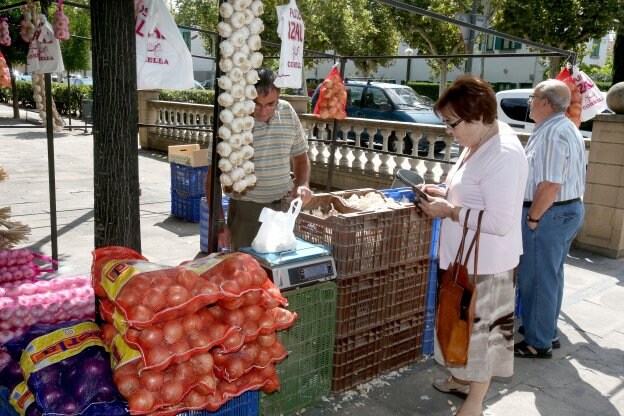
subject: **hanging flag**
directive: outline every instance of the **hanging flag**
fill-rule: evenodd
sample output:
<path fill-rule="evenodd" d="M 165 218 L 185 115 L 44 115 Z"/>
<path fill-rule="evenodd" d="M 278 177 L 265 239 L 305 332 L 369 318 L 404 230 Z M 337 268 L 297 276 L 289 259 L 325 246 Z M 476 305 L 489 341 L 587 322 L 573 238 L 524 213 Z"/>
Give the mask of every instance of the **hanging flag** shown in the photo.
<path fill-rule="evenodd" d="M 137 89 L 166 89 L 183 90 L 193 88 L 194 84 L 192 57 L 172 16 L 163 0 L 135 0 L 135 26 L 137 57 Z"/>
<path fill-rule="evenodd" d="M 295 0 L 290 0 L 289 5 L 277 6 L 278 26 L 277 31 L 281 41 L 280 64 L 275 85 L 280 88 L 301 88 L 302 84 L 304 36 L 304 24 Z"/>

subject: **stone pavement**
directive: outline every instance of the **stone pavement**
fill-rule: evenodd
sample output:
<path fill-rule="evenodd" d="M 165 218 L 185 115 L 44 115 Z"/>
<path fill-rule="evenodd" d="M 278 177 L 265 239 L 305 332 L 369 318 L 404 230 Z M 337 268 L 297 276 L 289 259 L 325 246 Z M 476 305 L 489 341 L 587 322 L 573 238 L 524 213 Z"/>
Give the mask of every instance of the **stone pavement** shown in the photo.
<path fill-rule="evenodd" d="M 624 414 L 624 259 L 615 260 L 573 249 L 566 264 L 566 286 L 560 324 L 562 348 L 554 351 L 552 360 L 516 359 L 514 376 L 508 379 L 494 379 L 484 409 L 486 415 L 509 416 L 553 415 L 578 416 L 611 416 Z M 0 162 L 10 177 L 0 184 L 0 207 L 11 206 L 14 219 L 28 224 L 33 230 L 24 246 L 46 255 L 51 255 L 46 130 L 23 120 L 11 120 L 12 112 L 8 106 L 0 104 Z M 56 134 L 54 138 L 57 199 L 58 243 L 60 265 L 57 277 L 89 273 L 93 243 L 93 163 L 92 152 L 93 136 L 80 129 Z M 461 404 L 461 399 L 439 393 L 430 386 L 433 380 L 447 373 L 431 359 L 424 359 L 420 362 L 385 375 L 342 394 L 330 396 L 302 413 L 308 415 L 451 415 Z M 170 175 L 166 156 L 160 153 L 139 150 L 141 199 L 141 238 L 143 255 L 155 262 L 171 265 L 194 258 L 199 253 L 199 225 L 186 222 L 170 216 Z M 28 118 L 30 122 L 38 118 L 30 112 Z"/>

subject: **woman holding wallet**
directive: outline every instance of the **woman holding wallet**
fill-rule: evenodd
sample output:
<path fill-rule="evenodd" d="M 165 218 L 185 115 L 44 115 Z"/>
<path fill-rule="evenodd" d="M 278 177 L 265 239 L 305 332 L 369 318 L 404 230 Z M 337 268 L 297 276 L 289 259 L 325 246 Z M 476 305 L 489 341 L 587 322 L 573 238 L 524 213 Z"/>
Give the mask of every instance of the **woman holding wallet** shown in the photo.
<path fill-rule="evenodd" d="M 496 120 L 496 101 L 494 92 L 489 84 L 474 76 L 468 75 L 459 78 L 447 89 L 435 104 L 434 111 L 446 123 L 447 130 L 464 148 L 457 162 L 448 174 L 444 187 L 433 185 L 420 185 L 420 189 L 428 195 L 427 200 L 420 198 L 417 205 L 431 217 L 442 217 L 440 240 L 440 267 L 445 268 L 453 263 L 460 244 L 467 211 L 473 211 L 467 221 L 469 230 L 465 241 L 472 241 L 477 225 L 479 211 L 483 211 L 481 226 L 477 272 L 477 297 L 474 322 L 469 344 L 467 365 L 460 367 L 446 365 L 436 337 L 434 355 L 436 360 L 447 367 L 452 376 L 434 381 L 434 387 L 440 391 L 467 397 L 458 412 L 458 416 L 482 415 L 483 402 L 492 376 L 508 377 L 513 374 L 513 366 L 515 282 L 513 272 L 522 253 L 521 217 L 522 205 L 528 172 L 528 165 L 523 148 L 515 132 L 506 124 Z M 467 262 L 469 276 L 473 276 L 473 251 Z"/>

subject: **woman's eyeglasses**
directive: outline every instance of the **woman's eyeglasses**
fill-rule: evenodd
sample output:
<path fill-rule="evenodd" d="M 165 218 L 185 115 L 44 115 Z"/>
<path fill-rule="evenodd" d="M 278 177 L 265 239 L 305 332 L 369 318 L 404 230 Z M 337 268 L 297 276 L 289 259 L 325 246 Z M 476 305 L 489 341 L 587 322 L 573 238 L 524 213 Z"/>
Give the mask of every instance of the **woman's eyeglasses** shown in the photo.
<path fill-rule="evenodd" d="M 458 125 L 464 121 L 464 120 L 460 118 L 461 119 L 459 119 L 452 123 L 445 123 L 445 126 L 449 129 L 454 130 Z"/>

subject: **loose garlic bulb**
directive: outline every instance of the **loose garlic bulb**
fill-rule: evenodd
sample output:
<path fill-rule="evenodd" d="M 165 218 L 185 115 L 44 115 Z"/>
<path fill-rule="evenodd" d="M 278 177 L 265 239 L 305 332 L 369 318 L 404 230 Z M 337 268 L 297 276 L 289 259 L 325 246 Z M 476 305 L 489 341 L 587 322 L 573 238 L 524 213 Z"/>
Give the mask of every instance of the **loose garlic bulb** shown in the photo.
<path fill-rule="evenodd" d="M 240 149 L 243 144 L 242 134 L 234 134 L 229 138 L 228 142 L 234 150 L 236 150 Z"/>
<path fill-rule="evenodd" d="M 253 141 L 253 134 L 250 132 L 252 131 L 243 131 L 241 134 L 242 140 L 242 144 L 244 145 L 248 145 L 252 143 Z"/>
<path fill-rule="evenodd" d="M 248 160 L 247 160 L 243 162 L 242 167 L 242 168 L 246 175 L 254 172 L 254 163 Z"/>
<path fill-rule="evenodd" d="M 221 59 L 219 63 L 219 66 L 222 72 L 227 73 L 234 67 L 232 60 L 229 58 L 223 58 L 225 59 Z"/>
<path fill-rule="evenodd" d="M 226 158 L 230 156 L 232 152 L 232 149 L 228 142 L 223 141 L 223 142 L 218 143 L 217 148 L 217 152 L 221 157 Z"/>
<path fill-rule="evenodd" d="M 235 11 L 231 17 L 231 25 L 236 29 L 238 29 L 245 25 L 245 14 L 242 12 L 237 11 L 236 13 Z"/>
<path fill-rule="evenodd" d="M 228 173 L 222 173 L 220 176 L 220 180 L 222 185 L 226 187 L 232 186 L 234 182 Z"/>
<path fill-rule="evenodd" d="M 263 4 L 261 0 L 255 0 L 251 3 L 250 8 L 251 10 L 256 17 L 260 16 L 264 13 L 264 9 Z"/>
<path fill-rule="evenodd" d="M 236 167 L 238 168 L 234 168 L 230 174 L 231 177 L 234 182 L 238 182 L 239 181 L 245 176 L 245 172 L 244 171 L 241 167 Z"/>
<path fill-rule="evenodd" d="M 221 42 L 220 47 L 220 51 L 222 56 L 226 58 L 232 56 L 235 50 L 235 49 L 232 43 L 228 40 L 225 40 Z"/>
<path fill-rule="evenodd" d="M 234 11 L 234 7 L 230 4 L 225 2 L 221 4 L 220 9 L 220 15 L 224 18 L 229 18 L 233 15 Z"/>
<path fill-rule="evenodd" d="M 251 54 L 250 59 L 251 64 L 253 68 L 257 68 L 261 67 L 263 59 L 263 55 L 260 52 L 256 51 Z"/>
<path fill-rule="evenodd" d="M 233 166 L 229 159 L 225 158 L 221 158 L 219 161 L 218 165 L 219 169 L 223 172 L 230 172 L 233 168 Z"/>
<path fill-rule="evenodd" d="M 224 109 L 220 111 L 219 117 L 221 121 L 225 124 L 228 124 L 232 122 L 234 118 L 233 112 L 227 109 Z"/>
<path fill-rule="evenodd" d="M 242 179 L 237 182 L 234 182 L 233 186 L 233 190 L 238 193 L 242 192 L 247 188 L 248 184 L 246 180 Z"/>
<path fill-rule="evenodd" d="M 240 151 L 242 154 L 243 159 L 247 160 L 254 156 L 254 148 L 248 145 L 243 145 Z"/>
<path fill-rule="evenodd" d="M 224 90 L 230 90 L 232 87 L 232 80 L 226 75 L 221 75 L 223 76 L 219 77 L 218 82 L 219 87 Z"/>
<path fill-rule="evenodd" d="M 244 89 L 244 96 L 248 99 L 252 100 L 258 97 L 257 91 L 254 85 L 246 85 Z"/>
<path fill-rule="evenodd" d="M 252 34 L 247 40 L 247 44 L 249 47 L 251 51 L 257 51 L 261 46 L 261 39 L 259 35 L 257 34 Z"/>
<path fill-rule="evenodd" d="M 222 21 L 218 23 L 217 28 L 219 35 L 225 38 L 227 38 L 231 36 L 233 31 L 231 25 L 226 22 Z"/>
<path fill-rule="evenodd" d="M 236 151 L 232 151 L 229 156 L 229 160 L 236 166 L 238 166 L 242 164 L 243 160 L 243 155 L 242 151 L 238 150 Z"/>
<path fill-rule="evenodd" d="M 233 83 L 237 83 L 241 81 L 244 77 L 245 74 L 242 72 L 241 68 L 234 66 L 228 73 L 229 76 Z M 248 74 L 252 72 L 252 71 L 255 72 L 256 78 L 258 77 L 257 72 L 253 70 L 247 73 Z M 248 85 L 250 83 L 256 84 L 257 80 L 253 82 L 251 82 L 247 81 Z M 247 80 L 246 75 L 245 77 Z"/>
<path fill-rule="evenodd" d="M 235 48 L 240 48 L 245 44 L 246 38 L 243 33 L 239 30 L 238 30 L 232 34 L 231 35 L 230 39 Z M 234 62 L 236 61 L 233 58 Z"/>
<path fill-rule="evenodd" d="M 240 67 L 241 67 L 243 62 L 247 60 L 246 54 L 242 53 L 244 52 L 236 51 L 232 56 L 232 60 L 235 66 Z M 245 72 L 247 71 L 242 71 Z"/>
<path fill-rule="evenodd" d="M 251 116 L 247 116 L 243 117 L 243 130 L 249 130 L 253 129 L 254 123 L 254 118 Z"/>
<path fill-rule="evenodd" d="M 241 83 L 237 83 L 237 84 L 232 85 L 231 91 L 231 95 L 234 99 L 238 99 L 242 98 L 245 94 L 245 88 Z"/>
<path fill-rule="evenodd" d="M 233 105 L 234 101 L 234 97 L 230 94 L 226 92 L 222 93 L 218 96 L 218 103 L 223 107 L 229 107 Z"/>
<path fill-rule="evenodd" d="M 232 133 L 231 131 L 227 126 L 223 125 L 219 127 L 218 132 L 218 136 L 224 140 L 228 140 L 231 137 Z"/>

